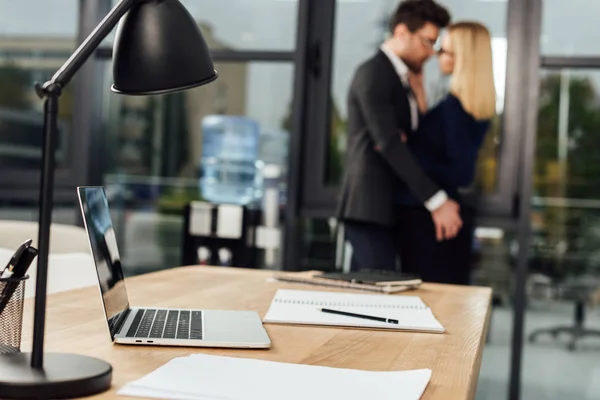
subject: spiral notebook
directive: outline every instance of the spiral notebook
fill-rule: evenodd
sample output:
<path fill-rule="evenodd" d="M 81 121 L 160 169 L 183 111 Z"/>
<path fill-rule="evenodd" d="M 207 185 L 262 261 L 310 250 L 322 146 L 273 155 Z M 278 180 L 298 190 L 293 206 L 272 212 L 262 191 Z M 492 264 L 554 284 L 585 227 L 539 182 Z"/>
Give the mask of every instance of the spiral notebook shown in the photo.
<path fill-rule="evenodd" d="M 396 296 L 327 292 L 279 289 L 272 301 L 269 309 L 263 321 L 267 323 L 296 324 L 335 326 L 400 330 L 440 333 L 445 331 L 444 327 L 438 321 L 429 307 L 418 296 Z M 326 308 L 348 312 L 398 320 L 400 324 L 393 324 L 359 318 L 321 312 L 319 308 Z"/>

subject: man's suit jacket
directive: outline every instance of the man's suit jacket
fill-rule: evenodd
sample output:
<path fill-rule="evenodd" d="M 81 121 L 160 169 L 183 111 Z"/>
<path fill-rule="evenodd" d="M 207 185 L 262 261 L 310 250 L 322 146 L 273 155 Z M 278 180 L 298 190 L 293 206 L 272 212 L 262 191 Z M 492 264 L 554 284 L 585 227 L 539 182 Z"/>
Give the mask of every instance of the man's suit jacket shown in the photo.
<path fill-rule="evenodd" d="M 348 141 L 344 179 L 338 213 L 339 219 L 367 222 L 388 226 L 394 225 L 396 190 L 401 181 L 406 182 L 416 198 L 423 203 L 434 195 L 440 188 L 428 178 L 401 138 L 401 132 L 411 134 L 411 115 L 407 92 L 391 62 L 381 50 L 376 55 L 361 65 L 356 71 L 349 90 L 348 101 Z"/>

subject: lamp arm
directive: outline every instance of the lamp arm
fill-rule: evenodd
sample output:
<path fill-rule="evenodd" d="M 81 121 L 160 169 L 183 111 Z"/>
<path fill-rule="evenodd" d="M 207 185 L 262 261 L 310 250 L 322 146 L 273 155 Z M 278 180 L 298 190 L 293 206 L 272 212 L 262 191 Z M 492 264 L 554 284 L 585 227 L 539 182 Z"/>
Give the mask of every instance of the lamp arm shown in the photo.
<path fill-rule="evenodd" d="M 78 71 L 115 27 L 123 16 L 138 2 L 144 0 L 122 0 L 111 10 L 99 24 L 81 44 L 53 76 L 50 81 L 46 82 L 42 87 L 36 86 L 36 91 L 40 97 L 45 97 L 47 89 L 51 86 L 57 85 L 61 88 L 64 88 Z"/>
<path fill-rule="evenodd" d="M 40 177 L 40 202 L 38 230 L 38 241 L 37 274 L 35 293 L 35 302 L 31 367 L 38 370 L 43 370 L 45 321 L 47 286 L 47 281 L 50 229 L 53 204 L 53 196 L 58 109 L 58 100 L 63 89 L 82 66 L 93 54 L 95 50 L 123 17 L 137 2 L 149 0 L 122 0 L 114 7 L 49 81 L 42 85 L 36 83 L 35 88 L 39 97 L 45 99 L 44 108 L 44 129 L 42 159 L 42 167 Z"/>

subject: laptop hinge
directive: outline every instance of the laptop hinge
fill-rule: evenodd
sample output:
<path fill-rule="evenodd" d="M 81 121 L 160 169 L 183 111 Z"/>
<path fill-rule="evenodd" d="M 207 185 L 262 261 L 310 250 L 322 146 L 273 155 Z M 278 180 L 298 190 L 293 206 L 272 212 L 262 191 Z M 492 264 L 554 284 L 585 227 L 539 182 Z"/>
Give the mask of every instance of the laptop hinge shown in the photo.
<path fill-rule="evenodd" d="M 126 310 L 122 312 L 116 324 L 115 329 L 116 327 L 115 334 L 115 335 L 121 333 L 121 331 L 127 320 L 127 318 L 131 311 L 131 308 L 128 307 Z"/>

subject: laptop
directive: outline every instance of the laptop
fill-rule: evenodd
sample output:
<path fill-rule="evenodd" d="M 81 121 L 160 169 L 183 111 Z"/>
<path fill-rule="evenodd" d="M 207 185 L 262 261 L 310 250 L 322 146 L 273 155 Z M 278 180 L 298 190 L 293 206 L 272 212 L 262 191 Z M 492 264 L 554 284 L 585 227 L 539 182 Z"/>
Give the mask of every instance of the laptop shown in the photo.
<path fill-rule="evenodd" d="M 157 307 L 147 308 L 130 306 L 127 294 L 125 277 L 122 270 L 117 243 L 106 195 L 103 187 L 78 187 L 78 196 L 82 214 L 97 272 L 101 296 L 109 331 L 113 342 L 122 344 L 143 345 L 242 348 L 269 348 L 271 343 L 257 312 L 246 311 L 176 309 Z"/>

